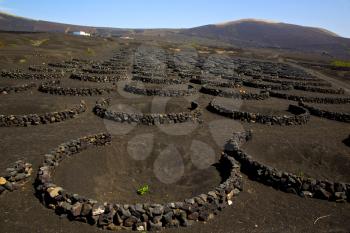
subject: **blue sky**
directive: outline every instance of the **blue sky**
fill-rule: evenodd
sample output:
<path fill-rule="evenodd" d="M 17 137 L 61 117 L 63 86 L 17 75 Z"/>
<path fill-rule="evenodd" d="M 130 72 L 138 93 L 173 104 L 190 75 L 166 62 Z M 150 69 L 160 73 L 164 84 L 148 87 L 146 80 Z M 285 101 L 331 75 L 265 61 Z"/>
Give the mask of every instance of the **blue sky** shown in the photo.
<path fill-rule="evenodd" d="M 0 10 L 21 16 L 32 18 L 72 24 L 129 28 L 184 28 L 245 18 L 249 18 L 266 19 L 308 26 L 322 27 L 330 30 L 342 36 L 350 38 L 350 0 L 211 0 L 168 0 L 60 0 L 0 0 Z"/>

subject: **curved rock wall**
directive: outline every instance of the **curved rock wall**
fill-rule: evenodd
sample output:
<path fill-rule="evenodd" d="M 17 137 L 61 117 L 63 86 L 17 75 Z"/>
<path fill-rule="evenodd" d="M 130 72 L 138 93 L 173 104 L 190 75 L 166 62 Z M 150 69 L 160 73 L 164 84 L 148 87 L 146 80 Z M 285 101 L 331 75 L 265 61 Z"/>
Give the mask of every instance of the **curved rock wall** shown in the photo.
<path fill-rule="evenodd" d="M 311 92 L 314 92 L 328 94 L 345 94 L 345 90 L 343 89 L 336 89 L 326 88 L 322 88 L 307 86 L 300 86 L 296 85 L 295 87 L 294 85 L 294 89 L 299 90 Z"/>
<path fill-rule="evenodd" d="M 273 97 L 291 100 L 294 101 L 301 101 L 313 103 L 330 104 L 343 104 L 350 103 L 350 98 L 341 98 L 321 97 L 316 97 L 300 96 L 291 94 L 275 92 L 273 91 L 269 91 L 271 97 Z"/>
<path fill-rule="evenodd" d="M 279 125 L 283 126 L 294 125 L 300 125 L 305 124 L 309 121 L 310 117 L 310 113 L 305 109 L 301 107 L 293 105 L 289 105 L 289 111 L 295 114 L 294 116 L 290 116 L 284 115 L 285 116 L 271 115 L 263 115 L 265 114 L 247 112 L 236 110 L 226 108 L 218 103 L 214 100 L 209 103 L 208 110 L 227 117 L 244 121 L 251 123 L 258 123 L 270 125 Z"/>
<path fill-rule="evenodd" d="M 143 88 L 128 84 L 126 84 L 124 88 L 125 91 L 135 94 L 139 95 L 154 96 L 174 97 L 189 96 L 194 94 L 198 92 L 199 91 L 192 86 L 190 85 L 189 84 L 188 89 L 184 90 L 166 89 L 146 88 Z"/>
<path fill-rule="evenodd" d="M 311 114 L 316 116 L 338 121 L 343 122 L 350 123 L 350 114 L 347 113 L 335 112 L 324 110 L 308 105 L 302 102 L 299 102 L 299 105 L 307 109 L 308 109 Z"/>
<path fill-rule="evenodd" d="M 124 75 L 93 75 L 85 73 L 74 73 L 69 77 L 72 79 L 83 81 L 98 82 L 102 83 L 111 82 L 115 82 L 123 80 L 126 80 L 128 77 Z"/>
<path fill-rule="evenodd" d="M 50 94 L 55 95 L 61 95 L 80 96 L 87 96 L 102 95 L 102 94 L 114 92 L 116 90 L 113 88 L 96 88 L 98 87 L 90 88 L 79 88 L 61 87 L 56 85 L 48 84 L 41 84 L 38 90 L 41 92 Z"/>
<path fill-rule="evenodd" d="M 95 68 L 83 69 L 83 72 L 94 74 L 103 74 L 108 75 L 106 74 L 112 75 L 116 75 L 120 76 L 125 77 L 127 76 L 127 72 L 126 69 L 123 68 L 119 69 L 115 69 L 104 67 L 98 67 L 100 68 Z"/>
<path fill-rule="evenodd" d="M 249 87 L 264 89 L 279 90 L 292 90 L 293 88 L 293 86 L 287 85 L 278 85 L 262 83 L 254 81 L 249 81 L 245 80 L 247 81 L 243 81 L 243 85 Z"/>
<path fill-rule="evenodd" d="M 278 170 L 265 165 L 253 159 L 254 158 L 240 149 L 240 144 L 245 141 L 249 140 L 253 137 L 251 131 L 247 131 L 240 133 L 236 133 L 228 142 L 226 146 L 226 153 L 233 156 L 241 165 L 241 170 L 253 179 L 282 191 L 299 195 L 303 197 L 310 197 L 339 202 L 343 202 L 350 201 L 350 184 L 338 182 L 333 182 L 325 180 L 320 180 L 299 176 Z"/>
<path fill-rule="evenodd" d="M 58 79 L 64 77 L 60 74 L 56 73 L 26 73 L 19 71 L 2 71 L 1 73 L 1 77 L 5 78 L 14 79 L 19 79 L 34 80 L 53 79 Z"/>
<path fill-rule="evenodd" d="M 1 87 L 0 88 L 0 94 L 4 94 L 15 93 L 26 91 L 36 87 L 36 84 L 34 83 L 28 83 L 30 84 L 25 84 L 17 86 Z"/>
<path fill-rule="evenodd" d="M 261 91 L 259 94 L 253 93 L 246 93 L 242 91 L 238 92 L 221 90 L 214 87 L 206 86 L 202 86 L 202 87 L 200 90 L 202 93 L 211 95 L 216 96 L 231 98 L 243 99 L 250 100 L 264 100 L 270 97 L 268 92 Z"/>
<path fill-rule="evenodd" d="M 181 79 L 171 78 L 157 78 L 144 76 L 138 75 L 134 75 L 132 79 L 136 81 L 138 81 L 146 83 L 160 84 L 165 85 L 177 84 L 181 84 L 185 83 L 185 81 Z"/>
<path fill-rule="evenodd" d="M 0 174 L 0 195 L 7 191 L 11 192 L 17 189 L 31 176 L 32 170 L 32 165 L 22 160 L 18 160 L 10 167 Z"/>
<path fill-rule="evenodd" d="M 72 220 L 82 221 L 105 229 L 114 230 L 125 229 L 143 231 L 147 230 L 158 231 L 168 227 L 189 226 L 196 221 L 207 221 L 211 219 L 221 210 L 234 202 L 232 201 L 242 188 L 242 178 L 239 172 L 239 168 L 233 158 L 224 153 L 220 162 L 225 163 L 229 170 L 229 177 L 217 187 L 213 190 L 205 194 L 201 194 L 182 201 L 163 204 L 122 204 L 100 203 L 94 200 L 67 191 L 53 183 L 53 175 L 57 166 L 65 159 L 81 152 L 82 151 L 95 146 L 103 146 L 109 144 L 112 140 L 111 135 L 105 133 L 85 137 L 70 141 L 62 144 L 45 156 L 43 164 L 39 168 L 35 185 L 37 195 L 43 203 L 43 204 L 52 209 L 58 214 L 63 214 Z"/>
<path fill-rule="evenodd" d="M 32 125 L 36 125 L 54 123 L 60 122 L 64 121 L 68 119 L 74 118 L 79 114 L 85 112 L 87 108 L 86 104 L 82 101 L 81 104 L 76 107 L 64 111 L 58 112 L 53 112 L 42 114 L 15 115 L 0 115 L 0 127 L 23 127 Z"/>
<path fill-rule="evenodd" d="M 117 112 L 108 109 L 109 107 L 109 99 L 104 99 L 97 102 L 93 110 L 95 114 L 105 119 L 112 120 L 117 122 L 121 122 L 134 123 L 148 125 L 171 124 L 181 123 L 188 122 L 201 122 L 200 117 L 202 113 L 197 103 L 193 102 L 191 104 L 191 111 L 186 112 L 174 113 L 151 113 L 147 114 L 141 113 L 135 113 Z"/>
<path fill-rule="evenodd" d="M 192 78 L 190 81 L 190 82 L 201 85 L 207 85 L 219 87 L 230 88 L 238 88 L 242 86 L 242 82 L 234 81 L 226 82 L 222 82 L 214 80 L 210 80 L 197 78 Z"/>
<path fill-rule="evenodd" d="M 267 82 L 276 83 L 283 85 L 300 86 L 316 86 L 331 87 L 332 85 L 331 83 L 321 82 L 308 82 L 304 81 L 304 82 L 293 81 L 281 80 L 276 78 L 268 77 L 260 77 L 256 79 Z"/>

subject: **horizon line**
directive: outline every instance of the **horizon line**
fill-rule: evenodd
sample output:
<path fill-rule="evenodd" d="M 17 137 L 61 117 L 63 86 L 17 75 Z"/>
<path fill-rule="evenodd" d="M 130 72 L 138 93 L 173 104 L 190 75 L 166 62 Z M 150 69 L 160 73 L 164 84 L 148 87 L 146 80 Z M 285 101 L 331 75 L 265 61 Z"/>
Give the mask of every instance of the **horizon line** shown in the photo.
<path fill-rule="evenodd" d="M 286 24 L 304 27 L 312 28 L 317 29 L 333 34 L 333 36 L 339 37 L 346 38 L 350 39 L 350 37 L 348 37 L 342 36 L 326 28 L 314 26 L 296 24 L 294 23 L 280 21 L 272 19 L 268 19 L 246 18 L 226 20 L 225 20 L 221 22 L 203 24 L 195 26 L 189 27 L 178 27 L 174 28 L 170 27 L 141 27 L 143 28 L 135 27 L 126 27 L 108 26 L 88 25 L 84 24 L 56 21 L 47 20 L 31 18 L 23 16 L 18 15 L 10 12 L 4 11 L 0 9 L 0 13 L 15 17 L 36 21 L 43 21 L 52 23 L 65 24 L 71 25 L 74 26 L 78 26 L 96 28 L 107 28 L 111 29 L 132 30 L 176 30 L 189 29 L 204 26 L 215 25 L 215 26 L 228 24 L 233 23 L 237 23 L 246 21 L 247 22 L 251 21 L 272 24 Z"/>

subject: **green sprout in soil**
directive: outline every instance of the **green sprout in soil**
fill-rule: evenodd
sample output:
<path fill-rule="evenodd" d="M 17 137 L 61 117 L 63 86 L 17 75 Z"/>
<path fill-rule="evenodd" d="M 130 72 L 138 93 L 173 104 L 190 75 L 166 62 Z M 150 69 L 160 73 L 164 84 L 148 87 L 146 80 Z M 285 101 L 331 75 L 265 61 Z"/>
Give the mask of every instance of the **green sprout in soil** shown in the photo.
<path fill-rule="evenodd" d="M 306 178 L 305 177 L 305 175 L 303 171 L 299 171 L 297 174 L 297 176 L 301 178 L 302 179 Z"/>
<path fill-rule="evenodd" d="M 95 55 L 95 51 L 93 49 L 89 48 L 88 47 L 86 51 L 87 53 L 87 54 L 91 56 Z"/>
<path fill-rule="evenodd" d="M 137 190 L 137 194 L 141 195 L 142 196 L 149 192 L 149 186 L 147 185 L 145 185 L 143 186 Z"/>

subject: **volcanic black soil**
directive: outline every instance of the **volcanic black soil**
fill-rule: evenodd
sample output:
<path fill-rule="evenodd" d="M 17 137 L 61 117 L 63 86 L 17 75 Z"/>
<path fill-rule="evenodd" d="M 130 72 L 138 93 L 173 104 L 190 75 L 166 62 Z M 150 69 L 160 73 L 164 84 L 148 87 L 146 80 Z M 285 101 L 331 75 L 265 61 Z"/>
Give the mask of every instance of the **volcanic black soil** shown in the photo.
<path fill-rule="evenodd" d="M 229 69 L 220 67 L 237 58 L 238 54 L 227 54 L 222 58 L 214 52 L 202 54 L 187 45 L 171 45 L 140 40 L 133 41 L 101 38 L 82 38 L 65 35 L 40 33 L 24 34 L 0 33 L 0 40 L 4 46 L 0 48 L 0 69 L 14 72 L 18 69 L 25 73 L 33 73 L 27 68 L 33 64 L 48 68 L 50 63 L 66 64 L 73 59 L 81 66 L 92 68 L 85 60 L 100 65 L 109 60 L 120 70 L 128 71 L 128 79 L 120 82 L 87 82 L 69 79 L 73 71 L 83 72 L 81 68 L 59 68 L 65 72 L 59 84 L 52 84 L 53 87 L 74 88 L 116 88 L 113 92 L 90 96 L 72 95 L 55 95 L 39 92 L 38 87 L 49 80 L 11 79 L 0 76 L 0 87 L 8 87 L 33 82 L 37 84 L 36 88 L 17 93 L 0 93 L 0 115 L 41 114 L 69 109 L 84 100 L 87 105 L 87 111 L 63 122 L 23 127 L 0 127 L 0 172 L 4 170 L 17 160 L 22 158 L 33 165 L 33 173 L 28 182 L 15 191 L 2 193 L 0 197 L 0 232 L 109 232 L 81 222 L 70 221 L 44 206 L 35 195 L 34 184 L 37 170 L 45 154 L 60 144 L 77 138 L 102 132 L 109 132 L 114 137 L 111 145 L 90 149 L 64 161 L 57 169 L 54 176 L 54 182 L 68 190 L 102 202 L 123 203 L 163 203 L 182 200 L 211 190 L 220 184 L 225 172 L 218 164 L 220 156 L 226 142 L 234 132 L 252 129 L 253 139 L 242 148 L 261 163 L 301 176 L 350 183 L 350 148 L 342 142 L 350 133 L 350 124 L 313 116 L 307 124 L 286 126 L 250 123 L 225 117 L 211 112 L 206 109 L 210 101 L 223 99 L 226 107 L 246 112 L 292 116 L 288 109 L 289 104 L 298 105 L 295 101 L 273 98 L 262 100 L 237 100 L 209 95 L 199 92 L 201 85 L 190 83 L 186 75 L 204 75 L 210 73 L 225 82 L 216 72 L 229 73 Z M 220 212 L 214 219 L 207 222 L 196 222 L 192 226 L 175 229 L 164 229 L 164 232 L 243 232 L 350 232 L 350 203 L 337 203 L 325 200 L 303 198 L 297 195 L 285 193 L 251 180 L 243 173 L 244 190 L 233 200 L 233 205 Z M 174 113 L 190 111 L 191 101 L 197 102 L 202 110 L 201 122 L 191 122 L 154 126 L 119 123 L 101 118 L 93 113 L 95 102 L 103 98 L 110 98 L 111 109 L 125 112 L 158 113 Z M 131 82 L 135 63 L 147 72 L 164 72 L 163 77 L 169 76 L 185 80 L 185 84 L 193 85 L 199 91 L 191 96 L 178 97 L 145 96 L 124 92 L 123 85 Z M 309 104 L 329 111 L 350 113 L 350 102 L 346 104 Z M 350 98 L 349 93 L 337 95 L 292 90 L 279 92 L 305 96 Z M 141 86 L 149 88 L 168 88 L 178 90 L 186 90 L 184 86 L 142 83 Z M 150 192 L 142 196 L 137 194 L 137 189 L 146 184 L 150 186 Z M 172 68 L 173 56 L 181 52 L 182 57 L 176 68 Z M 258 93 L 263 89 L 247 87 L 242 87 L 246 92 Z M 162 172 L 163 167 L 172 171 L 173 175 Z M 220 88 L 239 92 L 240 88 Z M 152 58 L 138 61 L 145 54 Z M 39 47 L 35 41 L 46 39 Z M 123 61 L 132 61 L 125 65 Z M 200 150 L 199 157 L 195 150 Z M 213 63 L 204 62 L 211 59 Z M 158 63 L 166 64 L 159 67 Z"/>

